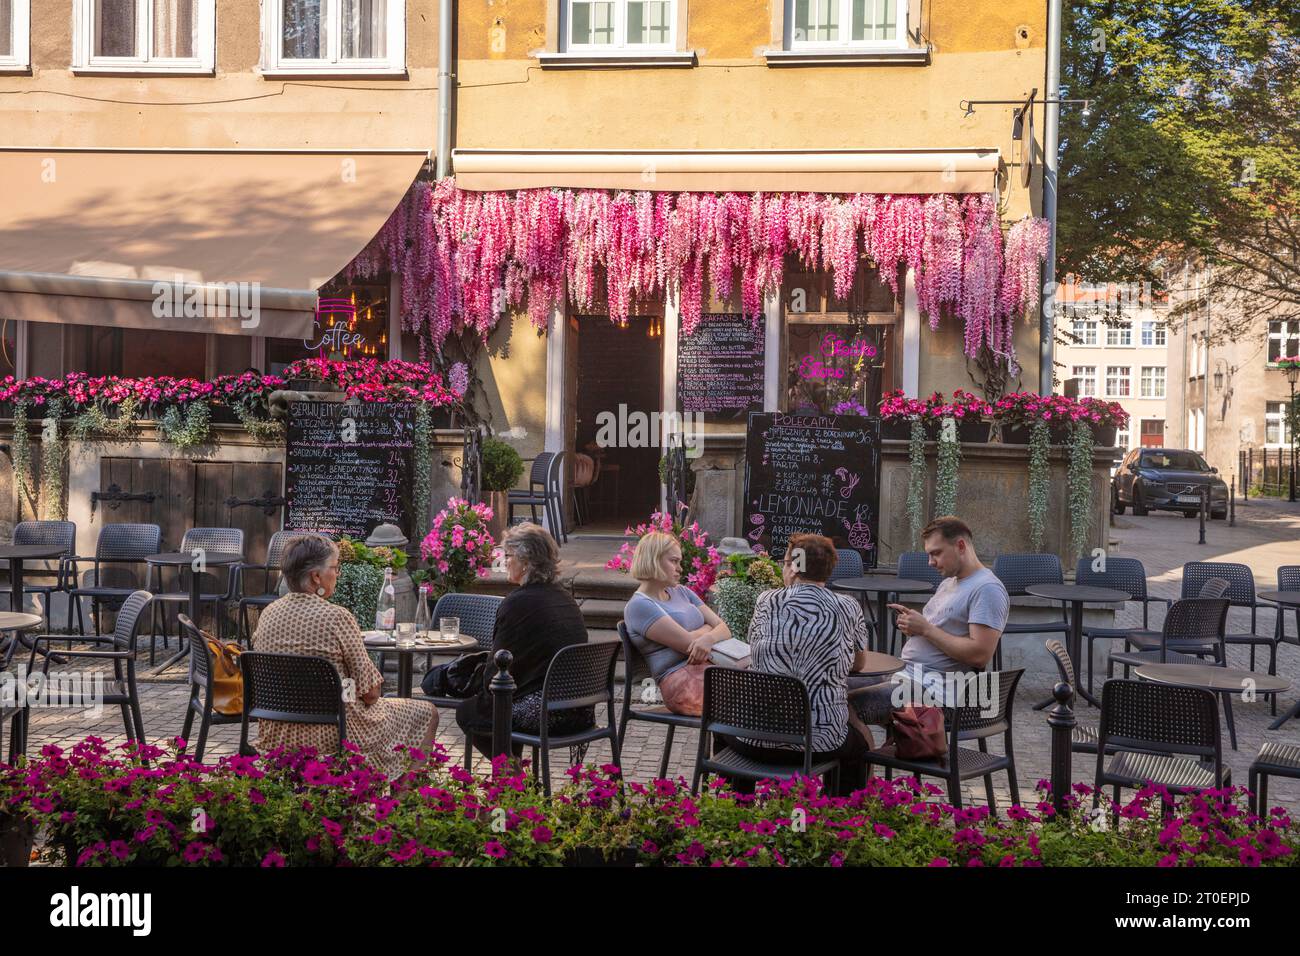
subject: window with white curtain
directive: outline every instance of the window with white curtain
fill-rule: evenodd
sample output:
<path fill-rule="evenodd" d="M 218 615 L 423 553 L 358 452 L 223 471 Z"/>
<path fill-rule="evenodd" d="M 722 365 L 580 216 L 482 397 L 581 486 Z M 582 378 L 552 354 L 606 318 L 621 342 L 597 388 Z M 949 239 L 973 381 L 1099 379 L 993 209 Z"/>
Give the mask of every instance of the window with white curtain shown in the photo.
<path fill-rule="evenodd" d="M 787 0 L 786 12 L 791 28 L 790 34 L 792 49 L 826 48 L 831 47 L 864 48 L 886 46 L 899 47 L 907 45 L 907 0 Z"/>
<path fill-rule="evenodd" d="M 30 66 L 29 44 L 30 0 L 0 0 L 0 72 L 10 70 L 25 70 Z"/>
<path fill-rule="evenodd" d="M 676 49 L 676 34 L 677 0 L 564 0 L 565 20 L 564 30 L 565 48 L 567 52 L 596 51 L 667 51 Z"/>
<path fill-rule="evenodd" d="M 1162 366 L 1155 367 L 1149 366 L 1143 366 L 1141 370 L 1140 391 L 1140 397 L 1145 398 L 1161 399 L 1166 397 L 1166 369 Z"/>
<path fill-rule="evenodd" d="M 1097 397 L 1097 366 L 1072 366 L 1072 377 L 1079 381 L 1079 397 Z"/>
<path fill-rule="evenodd" d="M 1267 402 L 1265 416 L 1265 444 L 1276 446 L 1289 446 L 1291 437 L 1286 414 L 1286 402 Z"/>
<path fill-rule="evenodd" d="M 1118 323 L 1107 326 L 1106 335 L 1106 346 L 1122 346 L 1126 347 L 1132 345 L 1132 321 L 1123 321 Z"/>
<path fill-rule="evenodd" d="M 1094 346 L 1098 344 L 1098 322 L 1094 319 L 1073 319 L 1073 333 L 1077 340 L 1076 344 L 1082 346 Z"/>
<path fill-rule="evenodd" d="M 1141 345 L 1146 346 L 1166 346 L 1166 329 L 1163 323 L 1157 321 L 1145 320 L 1141 322 Z"/>
<path fill-rule="evenodd" d="M 263 72 L 322 73 L 400 73 L 405 71 L 405 4 L 400 0 L 263 0 L 264 25 Z"/>
<path fill-rule="evenodd" d="M 74 8 L 74 71 L 112 71 L 211 73 L 215 62 L 215 0 L 76 0 Z"/>
<path fill-rule="evenodd" d="M 1105 383 L 1106 397 L 1113 398 L 1126 398 L 1131 396 L 1131 367 L 1108 366 L 1106 372 L 1106 379 Z"/>

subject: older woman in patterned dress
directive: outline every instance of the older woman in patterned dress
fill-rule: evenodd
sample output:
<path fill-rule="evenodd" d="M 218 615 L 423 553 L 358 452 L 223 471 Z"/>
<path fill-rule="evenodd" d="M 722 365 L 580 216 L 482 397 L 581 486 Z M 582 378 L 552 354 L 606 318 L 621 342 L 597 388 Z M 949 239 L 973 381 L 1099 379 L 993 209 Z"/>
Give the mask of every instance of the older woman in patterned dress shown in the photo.
<path fill-rule="evenodd" d="M 335 589 L 339 570 L 338 545 L 321 536 L 307 535 L 290 539 L 282 556 L 282 572 L 290 592 L 274 602 L 261 614 L 252 640 L 255 651 L 324 657 L 332 662 L 344 681 L 347 735 L 373 766 L 391 777 L 402 770 L 402 755 L 393 751 L 400 744 L 428 749 L 434 741 L 438 723 L 437 709 L 424 701 L 382 698 L 383 677 L 367 655 L 357 622 L 348 609 L 328 602 Z M 332 725 L 314 725 L 260 720 L 258 746 L 263 751 L 281 747 L 296 749 L 310 746 L 325 754 L 337 751 L 337 729 Z"/>

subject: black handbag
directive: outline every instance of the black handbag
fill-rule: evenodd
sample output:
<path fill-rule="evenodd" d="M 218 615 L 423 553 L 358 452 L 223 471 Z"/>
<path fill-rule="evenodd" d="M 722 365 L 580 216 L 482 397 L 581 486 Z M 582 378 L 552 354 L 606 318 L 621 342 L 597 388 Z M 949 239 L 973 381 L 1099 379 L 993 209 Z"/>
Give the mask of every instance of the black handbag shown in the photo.
<path fill-rule="evenodd" d="M 422 690 L 427 696 L 438 697 L 469 698 L 477 695 L 484 687 L 485 676 L 489 655 L 487 651 L 463 655 L 452 661 L 432 668 L 426 673 L 422 681 Z"/>

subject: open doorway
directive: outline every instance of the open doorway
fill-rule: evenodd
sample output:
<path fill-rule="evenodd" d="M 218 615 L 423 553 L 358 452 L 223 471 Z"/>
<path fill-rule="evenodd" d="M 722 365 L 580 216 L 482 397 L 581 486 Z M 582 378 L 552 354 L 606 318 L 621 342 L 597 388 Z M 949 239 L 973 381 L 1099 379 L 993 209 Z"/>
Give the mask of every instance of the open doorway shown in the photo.
<path fill-rule="evenodd" d="M 651 427 L 662 407 L 662 320 L 656 316 L 632 316 L 625 327 L 617 325 L 604 316 L 581 316 L 576 331 L 577 350 L 574 483 L 578 502 L 578 532 L 621 535 L 627 526 L 645 521 L 660 505 L 658 434 Z M 584 471 L 592 476 L 584 488 Z M 590 457 L 589 465 L 577 456 Z"/>

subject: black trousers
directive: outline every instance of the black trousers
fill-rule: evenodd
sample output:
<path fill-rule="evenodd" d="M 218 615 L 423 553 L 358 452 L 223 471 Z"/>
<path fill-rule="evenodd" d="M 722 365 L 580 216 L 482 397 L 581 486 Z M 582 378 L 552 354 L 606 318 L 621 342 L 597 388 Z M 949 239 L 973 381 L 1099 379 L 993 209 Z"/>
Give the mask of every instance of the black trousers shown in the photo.
<path fill-rule="evenodd" d="M 855 790 L 865 786 L 865 766 L 864 757 L 868 748 L 865 740 L 857 728 L 850 723 L 845 741 L 833 751 L 813 752 L 812 764 L 829 760 L 838 760 L 840 764 L 839 779 L 833 795 L 848 796 Z M 724 737 L 725 744 L 744 756 L 767 763 L 786 765 L 801 765 L 803 761 L 803 751 L 757 746 L 732 737 Z M 753 781 L 735 780 L 732 787 L 740 792 L 753 793 Z"/>

